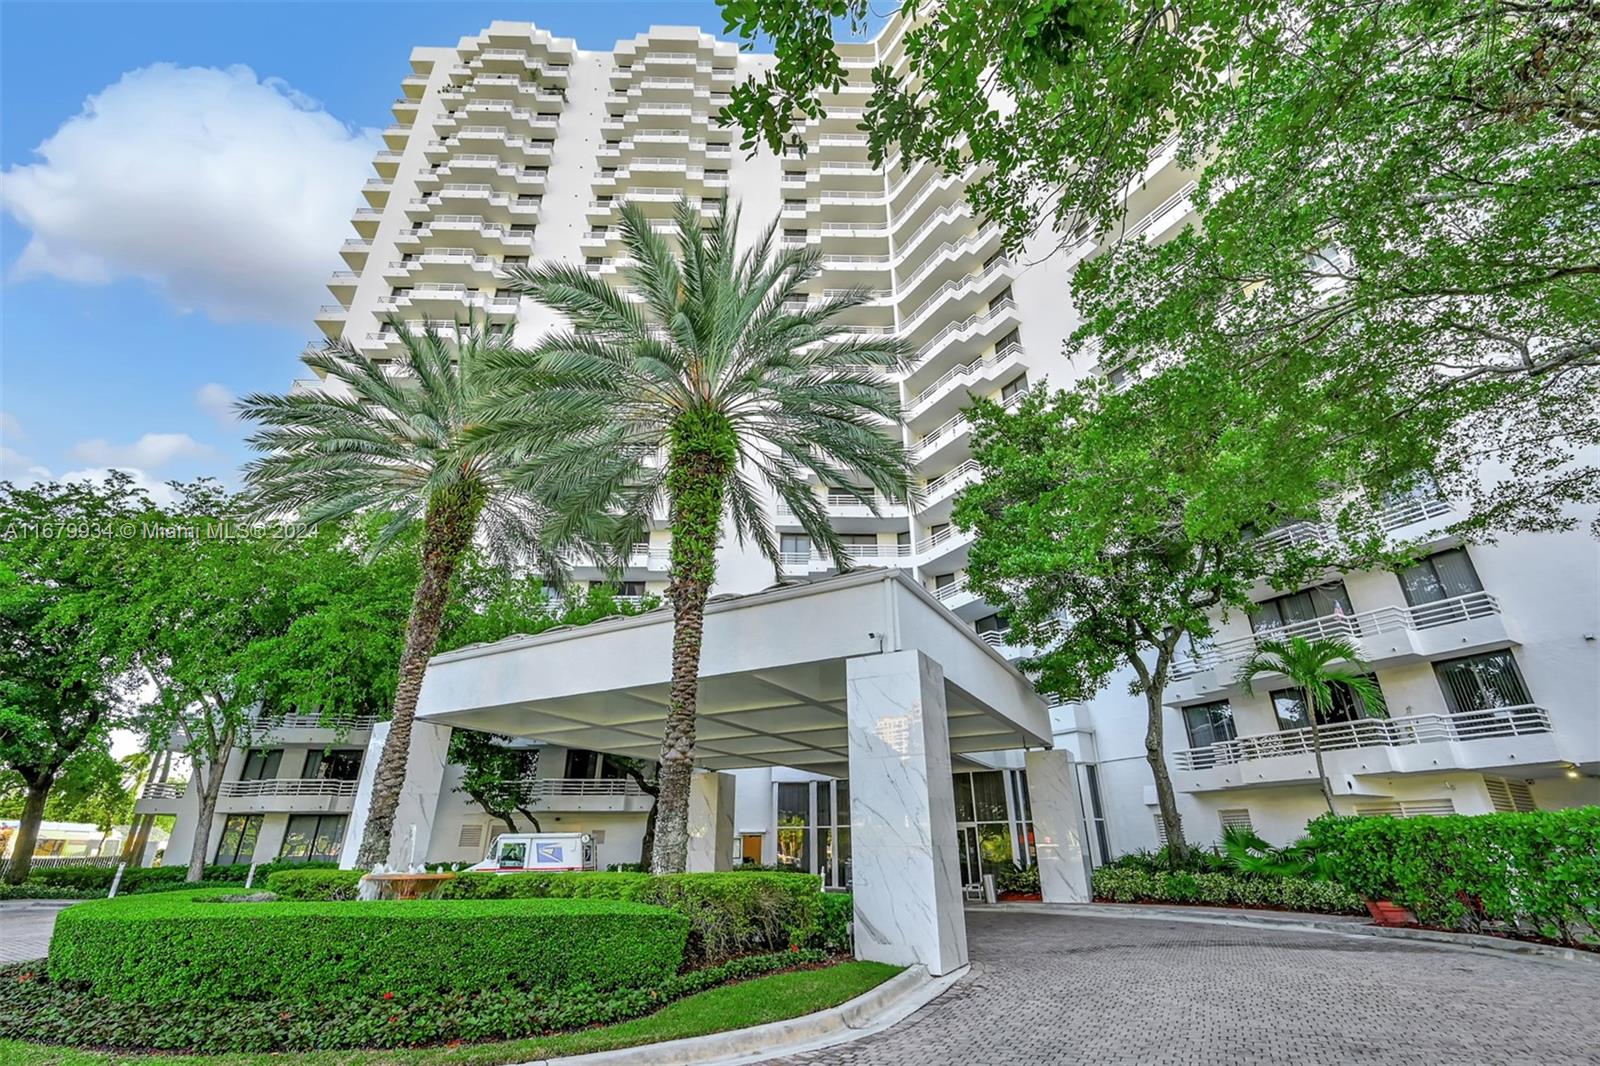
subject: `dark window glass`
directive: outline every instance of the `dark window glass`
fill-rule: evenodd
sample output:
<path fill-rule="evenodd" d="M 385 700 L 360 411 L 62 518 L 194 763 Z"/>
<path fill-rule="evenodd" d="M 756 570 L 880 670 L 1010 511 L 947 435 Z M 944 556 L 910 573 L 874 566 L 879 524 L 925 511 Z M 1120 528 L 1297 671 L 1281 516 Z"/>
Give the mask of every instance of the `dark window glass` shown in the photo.
<path fill-rule="evenodd" d="M 1318 618 L 1339 615 L 1349 616 L 1354 613 L 1343 581 L 1335 581 L 1258 603 L 1250 616 L 1253 630 L 1257 632 L 1270 631 Z"/>
<path fill-rule="evenodd" d="M 974 795 L 974 820 L 980 822 L 1006 822 L 1008 818 L 1003 775 L 1000 770 L 972 773 L 971 778 Z"/>
<path fill-rule="evenodd" d="M 1526 705 L 1533 702 L 1510 650 L 1503 650 L 1480 655 L 1438 663 L 1434 666 L 1450 713 L 1463 713 Z"/>
<path fill-rule="evenodd" d="M 809 556 L 811 552 L 811 540 L 808 535 L 800 534 L 781 534 L 780 539 L 780 553 L 786 555 Z"/>
<path fill-rule="evenodd" d="M 262 819 L 261 815 L 231 815 L 226 820 L 219 841 L 215 861 L 220 864 L 228 864 L 252 861 Z"/>
<path fill-rule="evenodd" d="M 1001 392 L 1001 401 L 1008 401 L 1024 392 L 1028 387 L 1027 376 L 1023 374 L 1004 386 Z"/>
<path fill-rule="evenodd" d="M 304 779 L 315 779 L 353 781 L 359 778 L 362 754 L 361 750 L 337 750 L 332 752 L 316 751 L 308 753 L 305 767 L 302 774 Z"/>
<path fill-rule="evenodd" d="M 971 774 L 959 773 L 954 776 L 953 782 L 956 819 L 957 823 L 966 823 L 975 821 L 971 779 Z"/>
<path fill-rule="evenodd" d="M 974 623 L 974 629 L 980 634 L 992 632 L 1002 632 L 1008 629 L 1008 624 L 1003 614 L 995 613 L 978 619 Z"/>
<path fill-rule="evenodd" d="M 1190 746 L 1194 748 L 1205 747 L 1215 743 L 1234 740 L 1236 736 L 1235 723 L 1228 701 L 1224 700 L 1188 706 L 1181 709 Z"/>
<path fill-rule="evenodd" d="M 240 780 L 262 780 L 276 778 L 283 754 L 281 749 L 252 749 L 246 755 L 240 774 Z"/>
<path fill-rule="evenodd" d="M 611 756 L 602 754 L 600 762 L 599 776 L 604 779 L 616 780 L 625 779 L 629 776 L 619 763 Z"/>
<path fill-rule="evenodd" d="M 1319 707 L 1318 724 L 1325 725 L 1358 720 L 1369 717 L 1387 718 L 1387 714 L 1381 711 L 1375 715 L 1369 714 L 1364 700 L 1345 683 L 1336 681 L 1330 687 L 1331 705 Z M 1271 691 L 1270 695 L 1281 731 L 1309 727 L 1309 717 L 1303 689 L 1295 687 Z M 1376 678 L 1368 677 L 1376 685 Z"/>
<path fill-rule="evenodd" d="M 784 782 L 777 785 L 777 860 L 779 864 L 807 871 L 812 871 L 810 820 L 810 788 L 808 783 Z"/>
<path fill-rule="evenodd" d="M 569 749 L 567 752 L 564 776 L 568 778 L 595 778 L 599 763 L 599 755 L 595 752 L 583 749 Z"/>
<path fill-rule="evenodd" d="M 338 859 L 348 817 L 344 815 L 299 814 L 290 817 L 278 858 L 283 861 L 325 861 Z"/>
<path fill-rule="evenodd" d="M 1408 604 L 1415 606 L 1463 596 L 1482 591 L 1482 585 L 1465 549 L 1453 548 L 1435 554 L 1400 572 L 1399 576 Z"/>

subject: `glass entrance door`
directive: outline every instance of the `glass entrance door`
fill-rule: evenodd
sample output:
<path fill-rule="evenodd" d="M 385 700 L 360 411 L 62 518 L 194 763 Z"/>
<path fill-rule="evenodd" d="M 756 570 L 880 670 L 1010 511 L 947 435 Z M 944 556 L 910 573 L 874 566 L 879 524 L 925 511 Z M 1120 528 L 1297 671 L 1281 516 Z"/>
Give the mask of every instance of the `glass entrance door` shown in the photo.
<path fill-rule="evenodd" d="M 963 887 L 971 888 L 980 885 L 983 871 L 977 826 L 973 825 L 958 825 L 957 830 L 960 871 Z"/>

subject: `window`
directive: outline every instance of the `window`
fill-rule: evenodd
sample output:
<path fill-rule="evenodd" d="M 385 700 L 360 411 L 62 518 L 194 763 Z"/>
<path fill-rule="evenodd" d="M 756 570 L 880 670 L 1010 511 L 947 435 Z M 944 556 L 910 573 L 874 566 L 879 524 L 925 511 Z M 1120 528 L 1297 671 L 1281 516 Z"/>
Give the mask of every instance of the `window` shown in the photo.
<path fill-rule="evenodd" d="M 584 749 L 569 749 L 566 754 L 566 758 L 564 776 L 568 778 L 591 779 L 597 776 L 600 757 L 599 753 Z"/>
<path fill-rule="evenodd" d="M 809 535 L 801 534 L 781 534 L 780 539 L 780 555 L 785 558 L 791 559 L 808 560 L 811 554 L 811 541 Z"/>
<path fill-rule="evenodd" d="M 865 547 L 876 548 L 879 539 L 876 534 L 867 533 L 867 534 L 839 534 L 841 543 L 847 547 Z"/>
<path fill-rule="evenodd" d="M 615 596 L 641 597 L 646 594 L 644 580 L 629 580 L 614 582 L 591 580 L 589 586 L 591 590 L 608 590 Z"/>
<path fill-rule="evenodd" d="M 900 531 L 896 533 L 896 543 L 898 547 L 905 548 L 909 548 L 912 543 L 911 535 L 909 531 Z"/>
<path fill-rule="evenodd" d="M 1448 709 L 1453 715 L 1528 705 L 1533 702 L 1510 650 L 1502 650 L 1438 663 L 1434 666 Z"/>
<path fill-rule="evenodd" d="M 1331 684 L 1331 705 L 1319 707 L 1318 725 L 1355 721 L 1369 717 L 1387 718 L 1387 712 L 1381 711 L 1375 715 L 1369 714 L 1364 700 L 1344 682 L 1336 681 Z M 1304 691 L 1297 687 L 1272 690 L 1270 695 L 1281 731 L 1308 728 L 1309 722 Z M 1376 686 L 1376 678 L 1368 674 L 1368 679 Z"/>
<path fill-rule="evenodd" d="M 280 861 L 318 861 L 337 860 L 344 836 L 347 820 L 347 815 L 315 814 L 299 814 L 290 817 L 279 855 Z"/>
<path fill-rule="evenodd" d="M 1004 352 L 1007 348 L 1020 345 L 1020 330 L 1013 328 L 996 343 L 996 352 Z"/>
<path fill-rule="evenodd" d="M 241 770 L 239 780 L 248 781 L 271 779 L 277 777 L 282 755 L 282 749 L 251 749 L 246 754 Z"/>
<path fill-rule="evenodd" d="M 1004 615 L 998 612 L 978 619 L 974 622 L 974 630 L 980 634 L 1005 632 L 1009 629 L 1009 625 Z"/>
<path fill-rule="evenodd" d="M 1237 735 L 1229 701 L 1223 700 L 1187 706 L 1181 709 L 1190 747 L 1201 748 L 1212 744 L 1234 740 Z"/>
<path fill-rule="evenodd" d="M 1482 591 L 1482 586 L 1465 548 L 1452 548 L 1435 554 L 1400 572 L 1399 577 L 1408 605 L 1415 606 L 1450 599 Z"/>
<path fill-rule="evenodd" d="M 232 815 L 226 819 L 219 841 L 215 859 L 217 864 L 228 864 L 252 861 L 256 842 L 262 822 L 262 815 Z"/>
<path fill-rule="evenodd" d="M 943 589 L 952 586 L 957 576 L 953 573 L 934 575 L 934 586 L 935 590 Z"/>
<path fill-rule="evenodd" d="M 1021 827 L 1025 850 L 1020 857 L 1017 852 L 1017 839 L 1013 833 L 1013 819 L 1007 793 L 1012 786 L 1011 775 L 1008 771 L 994 770 L 974 772 L 956 772 L 953 777 L 959 864 L 963 885 L 981 884 L 983 873 L 994 873 L 1011 866 L 1026 866 L 1030 861 L 1025 842 L 1031 834 L 1025 824 Z"/>
<path fill-rule="evenodd" d="M 779 782 L 777 786 L 777 851 L 776 860 L 778 865 L 794 867 L 803 871 L 812 870 L 810 824 L 811 788 L 808 782 Z"/>
<path fill-rule="evenodd" d="M 362 751 L 357 750 L 313 751 L 308 753 L 305 766 L 301 775 L 303 779 L 313 779 L 351 781 L 359 779 L 362 756 Z"/>
<path fill-rule="evenodd" d="M 1001 402 L 1008 402 L 1026 391 L 1028 387 L 1027 376 L 1023 373 L 1001 389 Z"/>
<path fill-rule="evenodd" d="M 1327 616 L 1351 616 L 1353 612 L 1347 590 L 1341 580 L 1328 583 L 1260 602 L 1250 616 L 1254 632 L 1265 632 Z"/>
<path fill-rule="evenodd" d="M 1098 777 L 1098 765 L 1094 763 L 1082 763 L 1089 805 L 1089 814 L 1095 833 L 1095 841 L 1099 850 L 1099 862 L 1103 864 L 1110 861 L 1109 837 Z"/>

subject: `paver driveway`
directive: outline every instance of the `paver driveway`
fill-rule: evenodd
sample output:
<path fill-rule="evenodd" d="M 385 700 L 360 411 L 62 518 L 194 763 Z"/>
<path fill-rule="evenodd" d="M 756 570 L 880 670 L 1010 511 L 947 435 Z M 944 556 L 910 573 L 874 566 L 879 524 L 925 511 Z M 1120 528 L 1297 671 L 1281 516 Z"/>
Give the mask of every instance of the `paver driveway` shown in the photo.
<path fill-rule="evenodd" d="M 0 964 L 32 960 L 46 955 L 56 914 L 71 903 L 59 901 L 38 900 L 0 901 Z"/>
<path fill-rule="evenodd" d="M 1600 1061 L 1600 965 L 1528 960 L 1382 938 L 1137 918 L 1092 917 L 984 909 L 967 912 L 973 974 L 898 1026 L 851 1044 L 777 1061 L 814 1064 L 936 1064 L 940 1066 L 1020 1066 L 1037 1063 L 1272 1064 L 1594 1064 Z"/>

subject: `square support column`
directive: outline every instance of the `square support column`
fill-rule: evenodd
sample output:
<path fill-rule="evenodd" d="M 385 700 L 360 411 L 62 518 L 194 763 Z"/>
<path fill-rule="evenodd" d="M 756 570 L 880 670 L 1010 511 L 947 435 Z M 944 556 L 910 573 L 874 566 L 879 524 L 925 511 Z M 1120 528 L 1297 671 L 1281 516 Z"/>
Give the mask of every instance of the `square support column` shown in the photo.
<path fill-rule="evenodd" d="M 734 809 L 736 778 L 731 774 L 696 770 L 691 780 L 688 815 L 688 829 L 689 839 L 685 866 L 688 872 L 718 872 L 731 870 L 734 835 Z"/>
<path fill-rule="evenodd" d="M 968 958 L 958 860 L 944 678 L 940 665 L 916 650 L 847 659 L 847 709 L 855 949 L 858 958 L 901 965 L 923 964 L 936 977 L 966 965 Z"/>
<path fill-rule="evenodd" d="M 1091 867 L 1076 765 L 1070 753 L 1064 750 L 1027 751 L 1025 764 L 1042 898 L 1049 903 L 1084 903 L 1092 900 L 1090 881 Z"/>
<path fill-rule="evenodd" d="M 451 727 L 419 719 L 413 721 L 404 782 L 398 799 L 387 863 L 394 868 L 427 861 L 445 774 Z M 374 726 L 363 762 L 340 856 L 340 868 L 353 868 L 364 833 L 377 769 L 390 727 L 386 722 Z"/>

